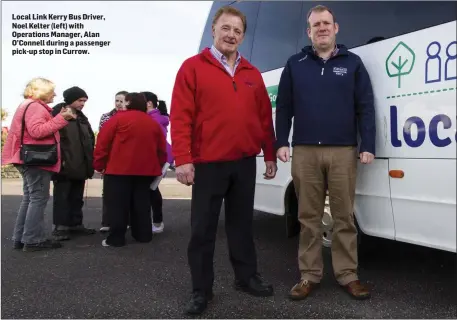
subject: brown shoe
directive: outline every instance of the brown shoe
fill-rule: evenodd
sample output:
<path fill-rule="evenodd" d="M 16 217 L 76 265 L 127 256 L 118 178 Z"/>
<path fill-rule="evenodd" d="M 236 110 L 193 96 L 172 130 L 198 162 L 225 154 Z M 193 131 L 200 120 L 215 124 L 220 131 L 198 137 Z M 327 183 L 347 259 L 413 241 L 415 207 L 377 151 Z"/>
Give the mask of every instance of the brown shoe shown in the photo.
<path fill-rule="evenodd" d="M 358 300 L 362 300 L 369 299 L 371 295 L 369 289 L 365 286 L 361 284 L 359 280 L 357 280 L 351 282 L 344 286 L 342 286 L 347 293 L 353 298 Z"/>
<path fill-rule="evenodd" d="M 294 286 L 290 291 L 289 294 L 289 298 L 292 300 L 302 300 L 308 297 L 313 290 L 318 286 L 318 283 L 315 283 L 308 280 L 302 280 Z"/>

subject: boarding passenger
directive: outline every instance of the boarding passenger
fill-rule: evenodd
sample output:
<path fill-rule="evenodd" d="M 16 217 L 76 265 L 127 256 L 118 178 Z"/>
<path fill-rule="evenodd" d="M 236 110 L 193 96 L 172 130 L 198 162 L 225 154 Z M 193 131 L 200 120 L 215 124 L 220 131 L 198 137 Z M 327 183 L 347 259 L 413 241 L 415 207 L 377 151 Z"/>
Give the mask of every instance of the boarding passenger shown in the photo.
<path fill-rule="evenodd" d="M 52 115 L 55 116 L 59 114 L 62 109 L 66 108 L 72 110 L 76 117 L 66 126 L 59 131 L 61 138 L 60 149 L 61 147 L 62 163 L 61 170 L 53 176 L 53 222 L 55 226 L 53 234 L 56 240 L 68 240 L 75 235 L 90 235 L 96 233 L 95 229 L 86 228 L 83 223 L 83 217 L 84 193 L 86 181 L 93 177 L 94 171 L 92 164 L 95 138 L 92 128 L 87 117 L 82 111 L 88 99 L 86 92 L 82 89 L 76 86 L 68 89 L 63 92 L 64 102 L 58 104 L 53 108 Z"/>
<path fill-rule="evenodd" d="M 163 200 L 162 195 L 158 187 L 154 190 L 150 189 L 150 195 L 151 207 L 153 214 L 153 220 L 152 229 L 153 233 L 159 233 L 163 232 L 164 228 L 163 217 Z M 158 108 L 159 104 L 159 100 L 155 94 L 151 92 L 142 92 L 145 96 L 147 103 L 147 114 L 153 118 L 156 122 L 160 124 L 165 137 L 166 137 L 168 132 L 169 118 L 168 116 L 163 114 Z M 171 151 L 171 146 L 166 140 L 167 156 L 167 161 L 171 166 L 173 163 L 173 157 Z"/>
<path fill-rule="evenodd" d="M 166 151 L 165 138 L 159 124 L 146 114 L 146 101 L 143 94 L 137 93 L 129 93 L 126 97 L 126 111 L 119 112 L 106 122 L 103 128 L 98 135 L 94 155 L 94 169 L 104 174 L 105 184 L 104 194 L 110 228 L 108 237 L 102 242 L 102 246 L 109 246 L 120 247 L 126 244 L 125 235 L 130 217 L 130 227 L 132 236 L 136 241 L 145 243 L 152 241 L 152 224 L 150 210 L 150 186 L 154 178 L 161 175 L 162 167 L 166 161 Z"/>
<path fill-rule="evenodd" d="M 306 46 L 298 53 L 289 58 L 281 76 L 276 104 L 277 157 L 284 162 L 291 160 L 288 140 L 292 117 L 294 120 L 292 170 L 293 181 L 298 201 L 298 217 L 301 227 L 298 256 L 298 263 L 302 279 L 290 290 L 290 299 L 298 300 L 306 298 L 316 287 L 323 277 L 322 244 L 322 233 L 321 224 L 324 211 L 326 186 L 328 187 L 331 211 L 334 222 L 332 241 L 332 259 L 334 275 L 339 284 L 354 298 L 365 299 L 370 297 L 370 292 L 359 280 L 357 272 L 358 265 L 357 252 L 357 232 L 354 222 L 353 206 L 355 191 L 357 160 L 359 156 L 361 164 L 371 164 L 374 158 L 376 129 L 373 91 L 369 75 L 360 57 L 350 51 L 343 45 L 335 43 L 339 27 L 331 10 L 324 6 L 319 5 L 310 10 L 307 17 L 308 25 L 308 34 L 313 46 Z M 357 127 L 361 138 L 360 149 L 357 148 Z"/>
<path fill-rule="evenodd" d="M 99 132 L 104 124 L 113 116 L 119 111 L 125 110 L 125 97 L 128 92 L 126 91 L 121 91 L 115 94 L 115 108 L 109 112 L 102 115 L 100 120 L 99 127 Z M 102 202 L 102 220 L 101 225 L 100 232 L 109 232 L 109 224 L 107 219 L 107 215 L 106 206 L 104 202 Z M 102 199 L 106 199 L 103 196 L 104 184 L 103 180 L 102 193 Z"/>
<path fill-rule="evenodd" d="M 17 216 L 13 235 L 14 249 L 21 249 L 25 251 L 33 251 L 59 248 L 63 246 L 58 242 L 47 239 L 45 228 L 44 214 L 50 195 L 50 182 L 53 174 L 60 171 L 61 165 L 60 140 L 59 130 L 68 125 L 68 121 L 76 118 L 70 109 L 62 109 L 58 115 L 52 118 L 51 109 L 48 104 L 53 102 L 55 95 L 55 85 L 49 80 L 42 78 L 35 78 L 28 83 L 23 94 L 25 99 L 18 107 L 13 117 L 10 129 L 3 148 L 2 157 L 2 165 L 13 164 L 22 176 L 23 182 L 23 198 Z M 41 149 L 38 157 L 34 156 L 39 149 Z"/>
<path fill-rule="evenodd" d="M 224 199 L 226 230 L 231 262 L 234 270 L 236 289 L 258 296 L 273 296 L 273 288 L 262 279 L 258 273 L 257 260 L 252 228 L 254 197 L 256 178 L 256 156 L 263 150 L 266 169 L 264 175 L 266 179 L 274 178 L 277 170 L 274 146 L 275 138 L 272 117 L 272 106 L 260 72 L 237 51 L 244 38 L 247 24 L 245 15 L 236 8 L 225 6 L 217 11 L 213 20 L 212 29 L 214 44 L 200 53 L 186 60 L 179 69 L 173 91 L 171 105 L 171 136 L 173 153 L 175 157 L 177 180 L 186 185 L 192 185 L 191 216 L 191 237 L 188 249 L 188 259 L 191 272 L 193 293 L 186 311 L 190 314 L 200 314 L 206 309 L 208 301 L 212 299 L 214 278 L 213 261 L 216 236 L 221 205 Z"/>

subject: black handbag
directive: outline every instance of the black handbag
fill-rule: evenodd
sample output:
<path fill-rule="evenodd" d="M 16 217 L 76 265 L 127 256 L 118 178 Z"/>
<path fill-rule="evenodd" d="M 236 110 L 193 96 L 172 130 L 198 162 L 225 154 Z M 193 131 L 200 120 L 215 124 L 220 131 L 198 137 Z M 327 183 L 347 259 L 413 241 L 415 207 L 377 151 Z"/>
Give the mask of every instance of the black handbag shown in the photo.
<path fill-rule="evenodd" d="M 57 141 L 54 134 L 53 135 L 55 142 L 54 144 L 23 144 L 23 139 L 25 127 L 25 115 L 29 106 L 32 102 L 26 106 L 23 116 L 22 121 L 20 155 L 20 159 L 23 161 L 24 165 L 33 166 L 51 166 L 56 164 L 58 160 Z"/>

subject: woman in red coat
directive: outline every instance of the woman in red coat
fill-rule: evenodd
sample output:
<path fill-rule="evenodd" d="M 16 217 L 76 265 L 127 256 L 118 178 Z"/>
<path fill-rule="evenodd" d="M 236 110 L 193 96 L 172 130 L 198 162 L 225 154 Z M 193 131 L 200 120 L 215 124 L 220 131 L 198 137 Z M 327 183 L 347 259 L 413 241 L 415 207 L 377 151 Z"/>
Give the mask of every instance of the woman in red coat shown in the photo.
<path fill-rule="evenodd" d="M 162 167 L 165 163 L 167 158 L 165 137 L 159 124 L 146 114 L 146 101 L 143 95 L 139 93 L 128 93 L 125 99 L 127 111 L 118 112 L 103 126 L 98 135 L 94 155 L 94 170 L 104 173 L 105 184 L 104 195 L 110 226 L 110 232 L 107 238 L 101 244 L 105 246 L 124 246 L 126 232 L 130 213 L 130 225 L 133 238 L 139 242 L 150 242 L 152 238 L 152 224 L 150 210 L 150 202 L 149 198 L 150 186 L 154 178 L 162 174 Z"/>

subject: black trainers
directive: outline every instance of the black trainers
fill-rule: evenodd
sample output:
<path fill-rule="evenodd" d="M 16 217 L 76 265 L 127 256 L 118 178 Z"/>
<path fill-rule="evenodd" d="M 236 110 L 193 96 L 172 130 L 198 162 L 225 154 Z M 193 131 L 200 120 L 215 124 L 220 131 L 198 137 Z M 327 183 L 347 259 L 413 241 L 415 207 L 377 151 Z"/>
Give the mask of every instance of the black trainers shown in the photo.
<path fill-rule="evenodd" d="M 80 225 L 78 226 L 72 227 L 71 226 L 69 230 L 70 234 L 79 235 L 91 235 L 96 233 L 96 230 L 94 229 L 90 229 L 83 226 L 85 225 Z"/>
<path fill-rule="evenodd" d="M 45 241 L 35 244 L 25 244 L 23 248 L 24 253 L 25 252 L 31 252 L 45 250 L 61 248 L 63 246 L 60 242 L 52 240 L 45 240 Z"/>
<path fill-rule="evenodd" d="M 24 246 L 24 244 L 22 242 L 18 241 L 14 241 L 13 244 L 13 249 L 18 250 L 22 250 Z"/>
<path fill-rule="evenodd" d="M 257 274 L 256 274 L 250 278 L 247 283 L 236 279 L 234 285 L 236 290 L 245 292 L 254 296 L 259 297 L 266 297 L 271 296 L 274 294 L 272 285 L 268 284 Z"/>
<path fill-rule="evenodd" d="M 56 241 L 63 241 L 70 240 L 70 234 L 69 230 L 59 230 L 55 229 L 52 233 L 53 239 Z"/>

